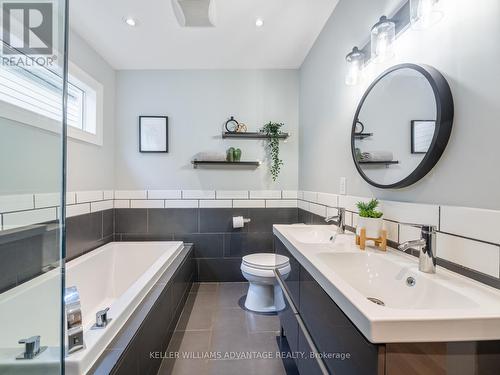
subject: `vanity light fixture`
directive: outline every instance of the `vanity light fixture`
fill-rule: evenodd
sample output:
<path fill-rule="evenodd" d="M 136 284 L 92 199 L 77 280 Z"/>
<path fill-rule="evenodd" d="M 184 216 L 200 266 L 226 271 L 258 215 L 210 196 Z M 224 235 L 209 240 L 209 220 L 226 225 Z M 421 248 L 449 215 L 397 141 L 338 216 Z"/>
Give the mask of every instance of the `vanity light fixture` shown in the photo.
<path fill-rule="evenodd" d="M 444 14 L 440 7 L 443 1 L 437 0 L 410 0 L 410 18 L 411 24 L 413 29 L 420 30 L 428 29 L 434 25 L 442 19 Z"/>
<path fill-rule="evenodd" d="M 263 19 L 259 17 L 260 18 L 257 18 L 255 23 L 256 27 L 260 28 L 261 27 L 264 25 L 264 21 Z"/>
<path fill-rule="evenodd" d="M 365 54 L 356 47 L 354 47 L 351 52 L 347 54 L 346 59 L 347 71 L 345 79 L 345 84 L 349 86 L 353 86 L 358 84 L 361 79 L 365 58 Z"/>
<path fill-rule="evenodd" d="M 128 26 L 133 27 L 137 26 L 137 22 L 136 19 L 135 19 L 131 17 L 124 17 L 123 20 Z"/>
<path fill-rule="evenodd" d="M 395 55 L 394 48 L 394 42 L 396 38 L 396 24 L 385 16 L 382 16 L 379 21 L 372 27 L 371 34 L 371 56 L 373 61 L 377 63 L 381 63 L 386 61 Z"/>

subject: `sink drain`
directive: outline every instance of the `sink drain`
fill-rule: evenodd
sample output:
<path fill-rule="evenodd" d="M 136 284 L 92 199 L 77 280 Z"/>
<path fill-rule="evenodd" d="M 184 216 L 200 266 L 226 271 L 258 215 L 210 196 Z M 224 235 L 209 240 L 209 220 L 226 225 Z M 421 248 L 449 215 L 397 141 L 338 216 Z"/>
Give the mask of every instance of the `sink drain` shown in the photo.
<path fill-rule="evenodd" d="M 368 300 L 376 304 L 381 306 L 385 306 L 385 304 L 382 300 L 372 297 L 367 297 Z"/>

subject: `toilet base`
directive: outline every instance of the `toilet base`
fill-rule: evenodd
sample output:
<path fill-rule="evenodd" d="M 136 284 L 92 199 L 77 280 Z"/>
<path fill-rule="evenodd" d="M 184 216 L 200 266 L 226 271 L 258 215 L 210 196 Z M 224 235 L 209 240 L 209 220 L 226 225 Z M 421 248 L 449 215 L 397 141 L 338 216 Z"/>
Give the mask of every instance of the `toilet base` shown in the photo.
<path fill-rule="evenodd" d="M 285 304 L 283 294 L 281 288 L 273 283 L 262 283 L 250 282 L 248 291 L 245 302 L 245 308 L 251 311 L 266 313 L 282 311 L 285 307 Z"/>

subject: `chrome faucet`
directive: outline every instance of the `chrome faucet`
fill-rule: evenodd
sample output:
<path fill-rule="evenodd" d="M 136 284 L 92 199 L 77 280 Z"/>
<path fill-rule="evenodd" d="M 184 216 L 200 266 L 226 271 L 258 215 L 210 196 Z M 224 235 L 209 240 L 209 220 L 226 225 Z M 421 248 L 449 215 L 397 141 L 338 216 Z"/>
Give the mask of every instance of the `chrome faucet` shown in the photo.
<path fill-rule="evenodd" d="M 333 222 L 337 222 L 338 230 L 337 228 L 337 233 L 340 234 L 344 234 L 346 229 L 345 220 L 346 213 L 345 208 L 339 207 L 337 207 L 338 213 L 338 215 L 334 216 L 329 216 L 325 218 L 325 222 L 328 223 Z"/>
<path fill-rule="evenodd" d="M 419 259 L 419 271 L 426 273 L 434 274 L 436 271 L 436 235 L 437 227 L 430 225 L 404 224 L 403 225 L 413 226 L 421 229 L 421 238 L 417 240 L 408 241 L 400 245 L 398 248 L 403 251 L 407 251 L 408 249 L 415 248 L 420 250 Z"/>
<path fill-rule="evenodd" d="M 94 326 L 92 328 L 96 329 L 99 328 L 104 328 L 108 325 L 107 324 L 112 320 L 108 318 L 108 314 L 109 308 L 110 307 L 106 308 L 97 312 L 96 315 L 96 322 Z"/>
<path fill-rule="evenodd" d="M 28 360 L 36 358 L 40 353 L 44 351 L 47 347 L 40 347 L 40 335 L 32 336 L 32 337 L 19 340 L 18 344 L 24 344 L 25 348 L 23 353 L 22 353 L 15 358 L 18 360 Z"/>

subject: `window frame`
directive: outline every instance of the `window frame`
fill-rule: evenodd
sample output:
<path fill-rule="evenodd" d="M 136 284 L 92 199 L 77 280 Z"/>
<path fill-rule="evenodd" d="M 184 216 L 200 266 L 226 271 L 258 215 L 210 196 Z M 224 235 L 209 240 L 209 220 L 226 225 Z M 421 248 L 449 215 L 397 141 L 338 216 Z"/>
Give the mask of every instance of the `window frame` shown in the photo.
<path fill-rule="evenodd" d="M 69 80 L 76 86 L 82 88 L 84 92 L 83 113 L 83 117 L 84 127 L 86 121 L 93 121 L 92 126 L 95 127 L 96 134 L 67 125 L 67 136 L 77 141 L 81 141 L 99 146 L 103 146 L 103 110 L 104 90 L 103 85 L 96 80 L 70 60 L 69 65 Z M 62 122 L 45 116 L 4 101 L 0 100 L 0 117 L 5 118 L 54 133 L 61 134 Z M 88 105 L 88 88 L 95 94 L 95 105 Z"/>

